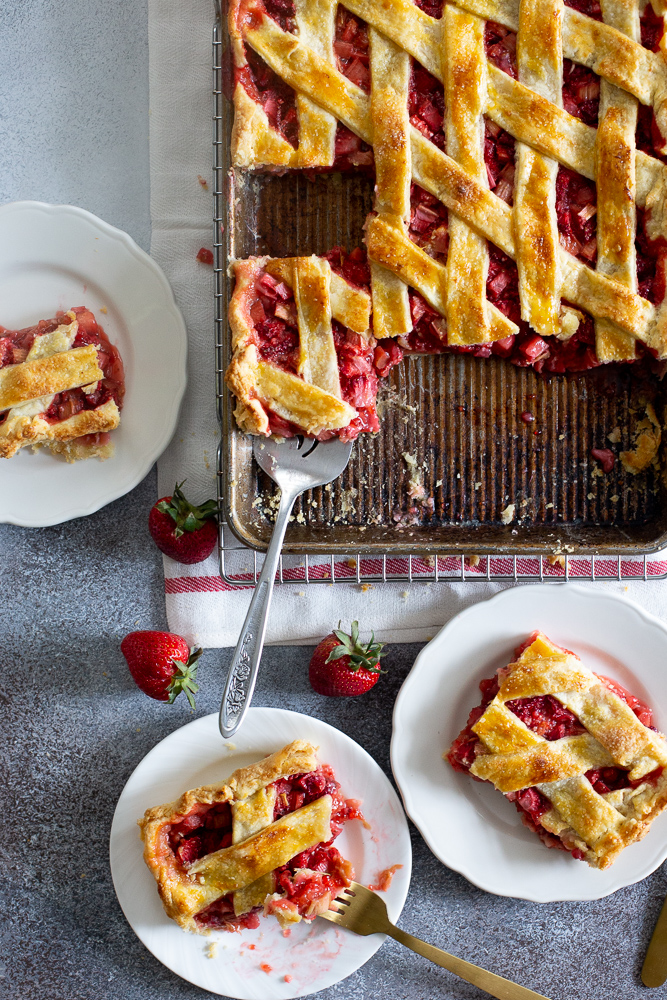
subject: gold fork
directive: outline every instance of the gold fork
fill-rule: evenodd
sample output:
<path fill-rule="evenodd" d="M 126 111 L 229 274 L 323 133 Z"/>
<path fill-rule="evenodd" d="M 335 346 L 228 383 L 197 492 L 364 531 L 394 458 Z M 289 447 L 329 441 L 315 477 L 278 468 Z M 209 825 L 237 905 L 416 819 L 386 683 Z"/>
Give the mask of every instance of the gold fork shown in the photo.
<path fill-rule="evenodd" d="M 386 934 L 437 965 L 445 968 L 500 1000 L 548 1000 L 542 995 L 465 961 L 419 939 L 393 925 L 389 920 L 385 903 L 380 897 L 359 883 L 351 882 L 350 886 L 332 901 L 331 908 L 319 916 L 356 933 L 365 936 L 375 933 Z"/>

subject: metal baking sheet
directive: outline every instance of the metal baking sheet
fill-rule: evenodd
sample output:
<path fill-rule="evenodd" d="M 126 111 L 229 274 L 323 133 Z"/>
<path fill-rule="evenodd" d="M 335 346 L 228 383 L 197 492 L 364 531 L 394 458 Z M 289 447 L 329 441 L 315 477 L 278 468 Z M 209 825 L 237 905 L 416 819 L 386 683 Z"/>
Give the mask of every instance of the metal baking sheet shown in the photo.
<path fill-rule="evenodd" d="M 644 554 L 667 546 L 667 509 L 662 470 L 656 466 L 637 476 L 628 475 L 618 460 L 610 473 L 601 475 L 590 449 L 609 447 L 608 435 L 619 428 L 621 437 L 614 450 L 630 448 L 650 394 L 659 414 L 663 412 L 662 389 L 634 378 L 628 369 L 607 366 L 581 376 L 543 376 L 499 360 L 446 355 L 408 358 L 392 372 L 379 393 L 380 433 L 358 438 L 346 473 L 330 486 L 308 492 L 296 504 L 284 548 L 291 553 L 383 553 Z M 227 274 L 229 261 L 253 255 L 283 256 L 321 254 L 340 244 L 349 251 L 362 243 L 364 221 L 373 201 L 371 180 L 338 174 L 254 175 L 230 169 L 228 146 L 233 113 L 223 93 L 223 40 L 218 26 L 214 38 L 215 133 L 214 138 L 216 311 L 219 334 L 217 376 L 222 431 L 221 452 L 225 518 L 240 541 L 253 548 L 266 548 L 276 504 L 276 486 L 253 464 L 251 441 L 234 426 L 231 399 L 221 380 L 230 354 L 225 308 L 232 290 Z M 535 417 L 531 424 L 521 418 L 527 411 Z"/>

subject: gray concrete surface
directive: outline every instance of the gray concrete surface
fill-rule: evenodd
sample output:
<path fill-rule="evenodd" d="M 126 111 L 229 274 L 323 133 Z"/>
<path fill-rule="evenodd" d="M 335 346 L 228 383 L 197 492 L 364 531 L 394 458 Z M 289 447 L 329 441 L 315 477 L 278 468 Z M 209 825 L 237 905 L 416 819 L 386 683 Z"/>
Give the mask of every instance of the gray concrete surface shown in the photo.
<path fill-rule="evenodd" d="M 146 515 L 156 495 L 154 472 L 128 496 L 86 519 L 38 531 L 0 525 L 0 706 L 0 1000 L 196 1000 L 206 994 L 164 969 L 143 947 L 128 926 L 115 899 L 108 866 L 108 833 L 117 797 L 133 768 L 160 739 L 192 718 L 186 703 L 168 707 L 149 701 L 134 687 L 119 651 L 120 639 L 130 629 L 164 627 L 161 563 L 146 531 Z M 147 133 L 146 13 L 144 0 L 8 0 L 0 6 L 0 201 L 29 198 L 78 204 L 125 229 L 147 250 L 150 236 Z M 647 996 L 638 975 L 647 939 L 667 888 L 663 869 L 638 885 L 596 902 L 539 906 L 490 896 L 440 865 L 413 828 L 414 876 L 401 926 L 470 960 L 519 981 L 556 1000 L 630 1000 Z M 320 717 L 354 737 L 388 772 L 392 702 L 420 647 L 404 646 L 392 649 L 385 663 L 389 673 L 371 693 L 359 700 L 327 700 L 312 693 L 307 681 L 308 648 L 267 648 L 254 703 L 286 707 Z M 320 995 L 327 1000 L 477 998 L 483 994 L 389 941 L 361 971 Z M 229 652 L 207 651 L 203 658 L 197 716 L 216 710 Z"/>

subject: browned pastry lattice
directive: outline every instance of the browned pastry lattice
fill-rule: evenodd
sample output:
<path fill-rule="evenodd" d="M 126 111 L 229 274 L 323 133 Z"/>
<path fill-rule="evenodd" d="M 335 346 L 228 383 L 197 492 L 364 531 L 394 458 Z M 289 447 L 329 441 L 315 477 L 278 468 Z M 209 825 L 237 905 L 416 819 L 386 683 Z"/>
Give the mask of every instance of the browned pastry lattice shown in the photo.
<path fill-rule="evenodd" d="M 553 644 L 539 632 L 515 661 L 498 673 L 498 691 L 453 745 L 447 756 L 456 770 L 468 770 L 476 778 L 488 781 L 517 804 L 529 823 L 552 847 L 558 843 L 595 868 L 607 868 L 625 847 L 643 837 L 658 814 L 667 806 L 667 740 L 643 723 L 612 683 L 592 673 L 575 655 Z M 566 736 L 548 730 L 557 726 L 555 706 L 543 704 L 546 697 L 562 707 Z M 546 739 L 536 728 L 548 733 Z"/>
<path fill-rule="evenodd" d="M 353 286 L 331 267 L 327 259 L 313 256 L 281 259 L 259 258 L 236 262 L 234 268 L 236 283 L 229 309 L 233 354 L 226 378 L 237 399 L 235 415 L 241 429 L 258 434 L 301 432 L 315 437 L 334 433 L 351 440 L 362 430 L 377 430 L 378 424 L 375 407 L 378 377 L 388 372 L 392 358 L 386 350 L 378 349 L 370 328 L 371 297 L 365 289 Z M 393 348 L 396 361 L 401 357 L 401 350 Z"/>
<path fill-rule="evenodd" d="M 521 319 L 542 337 L 571 338 L 587 313 L 594 317 L 597 358 L 602 362 L 634 358 L 639 340 L 660 358 L 667 357 L 667 312 L 638 294 L 635 261 L 636 205 L 646 212 L 646 234 L 652 241 L 667 237 L 665 164 L 635 147 L 638 104 L 652 107 L 659 130 L 667 136 L 667 69 L 662 52 L 652 52 L 640 45 L 640 1 L 602 0 L 602 22 L 552 0 L 468 0 L 445 4 L 441 18 L 432 17 L 408 0 L 346 0 L 344 7 L 369 25 L 370 94 L 346 77 L 337 67 L 333 46 L 337 4 L 331 0 L 296 0 L 293 23 L 275 21 L 258 0 L 236 0 L 231 5 L 229 25 L 237 74 L 232 158 L 237 166 L 254 169 L 333 166 L 337 122 L 373 148 L 377 183 L 375 209 L 367 224 L 366 241 L 372 272 L 373 328 L 375 338 L 402 336 L 413 328 L 407 288 L 415 289 L 446 322 L 447 345 L 477 345 L 502 340 L 517 332 L 518 326 L 487 299 L 488 240 L 518 265 Z M 597 189 L 597 268 L 589 267 L 560 244 L 556 213 L 556 181 L 559 164 L 595 182 Z M 299 140 L 295 146 L 271 124 L 265 108 L 251 97 L 244 83 L 251 49 L 294 92 Z M 445 85 L 445 153 L 409 121 L 408 98 L 411 60 Z M 408 236 L 410 186 L 413 181 L 447 207 L 449 236 L 446 263 L 429 255 Z M 510 133 L 517 141 L 513 207 L 489 189 L 484 160 L 484 118 Z M 597 130 L 563 109 L 563 57 L 601 76 L 599 121 Z M 484 32 L 487 20 L 516 31 L 518 80 L 499 69 L 485 55 Z"/>

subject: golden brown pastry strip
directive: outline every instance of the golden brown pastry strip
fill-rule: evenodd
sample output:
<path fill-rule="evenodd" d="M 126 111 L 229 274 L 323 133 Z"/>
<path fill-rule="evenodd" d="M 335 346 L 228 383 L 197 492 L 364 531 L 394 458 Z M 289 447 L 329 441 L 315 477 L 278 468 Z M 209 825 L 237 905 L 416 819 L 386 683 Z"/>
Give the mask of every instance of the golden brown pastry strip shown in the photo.
<path fill-rule="evenodd" d="M 282 817 L 274 823 L 242 842 L 205 856 L 188 869 L 188 877 L 198 876 L 221 893 L 235 892 L 253 883 L 262 876 L 287 863 L 291 858 L 321 842 L 326 842 L 332 838 L 330 825 L 332 801 L 331 796 L 326 795 Z"/>

